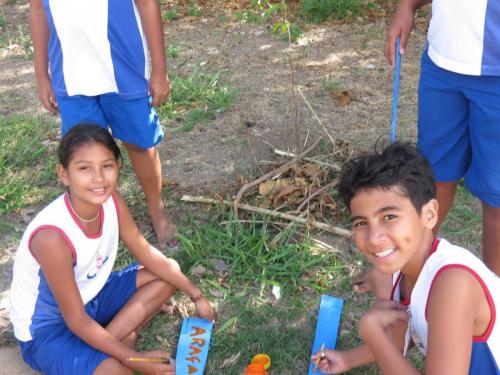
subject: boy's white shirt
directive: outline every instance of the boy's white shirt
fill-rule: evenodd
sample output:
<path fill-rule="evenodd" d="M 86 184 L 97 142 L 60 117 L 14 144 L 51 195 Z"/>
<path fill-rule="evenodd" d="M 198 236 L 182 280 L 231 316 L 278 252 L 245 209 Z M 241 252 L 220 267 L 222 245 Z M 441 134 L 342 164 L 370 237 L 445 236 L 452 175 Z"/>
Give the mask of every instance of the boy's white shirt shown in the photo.
<path fill-rule="evenodd" d="M 484 33 L 488 0 L 432 0 L 432 16 L 428 32 L 428 52 L 429 56 L 435 64 L 444 69 L 457 73 L 471 75 L 481 75 L 484 44 Z M 500 46 L 491 46 L 499 49 Z"/>

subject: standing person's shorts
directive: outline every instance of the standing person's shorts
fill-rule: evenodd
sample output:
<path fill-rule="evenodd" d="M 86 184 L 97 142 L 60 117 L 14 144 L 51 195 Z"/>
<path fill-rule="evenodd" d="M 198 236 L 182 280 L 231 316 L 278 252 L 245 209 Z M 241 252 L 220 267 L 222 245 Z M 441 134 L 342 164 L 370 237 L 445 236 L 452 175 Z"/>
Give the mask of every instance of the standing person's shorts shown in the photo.
<path fill-rule="evenodd" d="M 87 123 L 99 125 L 105 128 L 109 127 L 114 137 L 122 141 L 144 149 L 153 147 L 160 143 L 164 135 L 158 117 L 147 96 L 134 99 L 124 98 L 114 93 L 95 96 L 85 96 L 81 95 L 69 96 L 57 96 L 57 101 L 62 122 L 61 134 L 63 135 L 74 126 L 83 123 Z"/>
<path fill-rule="evenodd" d="M 425 51 L 422 58 L 419 91 L 418 114 L 418 147 L 430 162 L 438 182 L 455 182 L 464 177 L 468 189 L 482 201 L 495 208 L 500 206 L 500 76 L 473 76 L 454 73 L 440 68 L 432 62 Z"/>
<path fill-rule="evenodd" d="M 71 332 L 61 317 L 60 323 L 55 323 L 35 331 L 35 338 L 27 342 L 19 342 L 23 359 L 34 369 L 48 375 L 66 375 L 70 374 L 87 375 L 92 375 L 101 362 L 108 358 L 108 355 L 93 348 Z M 112 273 L 104 286 L 97 296 L 85 305 L 85 309 L 88 315 L 101 325 L 105 327 L 130 299 L 136 291 L 136 277 L 139 266 L 135 264 L 120 271 Z"/>

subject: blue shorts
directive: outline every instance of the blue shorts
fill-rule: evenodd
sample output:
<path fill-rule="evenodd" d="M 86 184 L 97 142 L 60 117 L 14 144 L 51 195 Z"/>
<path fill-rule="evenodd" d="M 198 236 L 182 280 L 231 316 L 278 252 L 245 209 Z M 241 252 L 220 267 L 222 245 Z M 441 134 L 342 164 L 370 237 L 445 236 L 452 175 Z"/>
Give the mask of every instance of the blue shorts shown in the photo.
<path fill-rule="evenodd" d="M 28 342 L 19 342 L 23 359 L 34 369 L 48 375 L 66 375 L 70 374 L 91 375 L 99 365 L 103 361 L 110 356 L 93 348 L 71 332 L 62 319 L 60 323 L 45 327 L 37 331 L 34 339 Z M 95 298 L 85 305 L 86 313 L 100 324 L 105 327 L 136 292 L 136 280 L 138 265 L 134 264 L 120 271 L 112 273 L 103 288 Z"/>
<path fill-rule="evenodd" d="M 482 201 L 495 208 L 500 207 L 500 164 L 499 160 L 500 138 L 500 76 L 473 76 L 454 73 L 440 68 L 434 64 L 425 52 L 422 57 L 418 109 L 418 147 L 429 160 L 438 182 L 455 182 L 464 177 L 468 189 Z"/>
<path fill-rule="evenodd" d="M 149 101 L 149 97 L 144 97 L 136 99 L 126 99 L 114 93 L 109 93 L 97 96 L 85 96 L 81 95 L 69 96 L 58 96 L 57 101 L 62 122 L 62 136 L 74 126 L 83 123 L 97 124 L 105 128 L 109 126 L 114 137 L 124 142 L 132 144 L 144 149 L 150 148 L 160 143 L 163 138 L 164 134 L 161 127 L 158 116 Z"/>

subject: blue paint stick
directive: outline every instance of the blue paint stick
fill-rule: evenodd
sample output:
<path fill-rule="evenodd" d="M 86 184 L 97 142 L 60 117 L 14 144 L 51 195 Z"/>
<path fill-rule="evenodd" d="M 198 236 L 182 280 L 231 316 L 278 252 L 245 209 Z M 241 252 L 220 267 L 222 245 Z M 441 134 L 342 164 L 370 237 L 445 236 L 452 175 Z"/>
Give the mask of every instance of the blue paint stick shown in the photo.
<path fill-rule="evenodd" d="M 324 349 L 329 349 L 331 350 L 335 349 L 338 331 L 343 305 L 343 300 L 336 297 L 326 295 L 322 295 L 319 310 L 315 336 L 312 349 L 312 354 L 313 354 L 321 350 L 322 345 L 324 344 Z M 318 369 L 313 373 L 314 363 L 311 361 L 308 372 L 308 375 L 320 375 L 325 374 Z"/>
<path fill-rule="evenodd" d="M 209 350 L 211 334 L 212 333 L 213 323 L 205 319 L 191 317 L 184 320 L 182 326 L 177 349 L 176 358 L 176 375 L 184 375 L 195 374 L 202 375 L 206 364 Z"/>

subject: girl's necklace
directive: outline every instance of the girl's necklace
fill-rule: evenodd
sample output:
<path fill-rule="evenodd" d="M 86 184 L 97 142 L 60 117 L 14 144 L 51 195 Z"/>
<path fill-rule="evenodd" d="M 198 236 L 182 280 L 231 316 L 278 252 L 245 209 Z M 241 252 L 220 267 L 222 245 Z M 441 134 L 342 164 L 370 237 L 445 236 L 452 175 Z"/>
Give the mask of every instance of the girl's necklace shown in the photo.
<path fill-rule="evenodd" d="M 89 223 L 94 221 L 98 218 L 100 214 L 100 210 L 98 210 L 97 214 L 94 218 L 90 219 L 85 219 L 80 217 L 72 205 L 71 201 L 68 195 L 68 198 L 69 204 L 73 212 L 78 219 L 82 222 Z"/>

